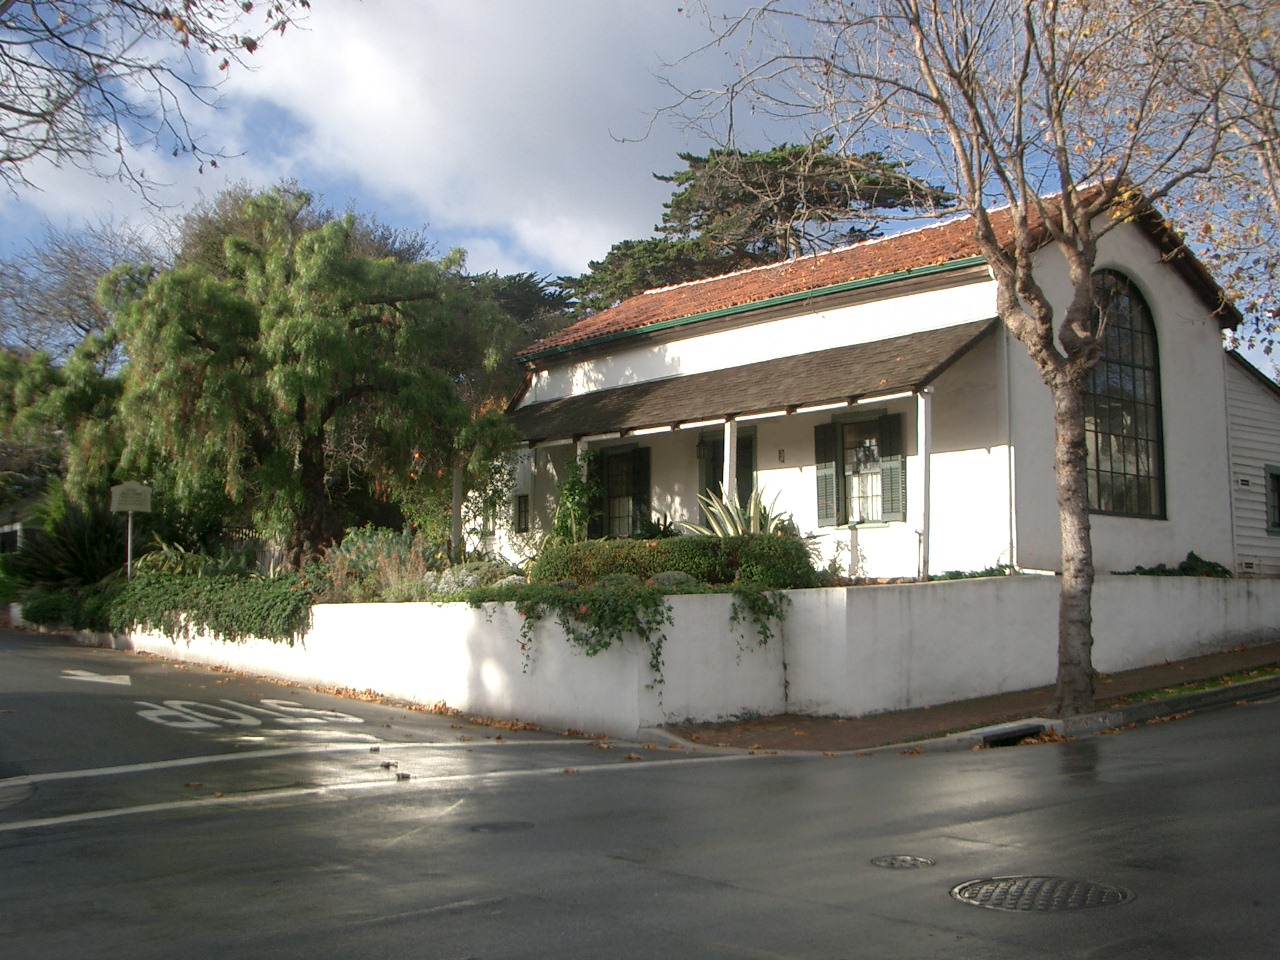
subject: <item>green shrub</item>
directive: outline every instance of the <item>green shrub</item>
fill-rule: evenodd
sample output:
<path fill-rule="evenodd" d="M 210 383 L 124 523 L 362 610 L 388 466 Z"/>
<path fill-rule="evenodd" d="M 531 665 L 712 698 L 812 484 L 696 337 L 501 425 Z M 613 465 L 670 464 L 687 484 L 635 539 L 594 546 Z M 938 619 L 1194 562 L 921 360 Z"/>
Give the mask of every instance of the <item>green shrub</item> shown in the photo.
<path fill-rule="evenodd" d="M 126 524 L 120 515 L 111 513 L 105 506 L 84 508 L 68 503 L 64 512 L 52 521 L 47 529 L 36 528 L 25 532 L 22 547 L 7 559 L 8 570 L 16 581 L 24 586 L 81 587 L 96 583 L 124 568 L 126 561 Z"/>
<path fill-rule="evenodd" d="M 11 575 L 8 570 L 7 558 L 0 554 L 0 603 L 7 604 L 17 601 L 20 596 L 20 589 L 18 584 Z"/>
<path fill-rule="evenodd" d="M 588 540 L 579 542 L 561 541 L 545 544 L 530 569 L 530 580 L 534 583 L 553 583 L 565 580 L 572 580 L 582 583 L 593 583 L 603 576 L 613 573 L 629 573 L 646 580 L 650 574 L 648 554 L 653 548 L 649 545 L 659 541 L 621 540 Z"/>
<path fill-rule="evenodd" d="M 803 588 L 817 586 L 817 577 L 803 541 L 793 537 L 758 534 L 725 538 L 691 535 L 659 540 L 597 540 L 578 543 L 559 543 L 546 545 L 529 571 L 532 583 L 552 583 L 567 580 L 589 585 L 610 574 L 629 574 L 648 581 L 662 572 L 683 572 L 700 583 L 723 584 L 749 579 L 771 589 Z"/>
<path fill-rule="evenodd" d="M 725 543 L 721 538 L 712 536 L 689 535 L 662 542 L 654 573 L 668 571 L 684 572 L 702 583 L 719 584 L 733 582 L 735 569 L 725 548 Z"/>
<path fill-rule="evenodd" d="M 1222 564 L 1201 558 L 1193 552 L 1189 552 L 1186 558 L 1176 567 L 1170 567 L 1162 563 L 1152 567 L 1137 566 L 1131 571 L 1117 571 L 1117 575 L 1172 576 L 1205 577 L 1218 578 L 1233 578 L 1232 572 Z"/>
<path fill-rule="evenodd" d="M 616 581 L 583 587 L 552 584 L 539 584 L 510 587 L 499 586 L 477 589 L 470 594 L 469 601 L 474 607 L 489 602 L 513 602 L 523 621 L 518 640 L 526 671 L 532 661 L 534 629 L 539 622 L 551 615 L 560 626 L 569 642 L 588 656 L 594 656 L 632 635 L 648 645 L 655 686 L 662 684 L 663 648 L 666 638 L 662 628 L 674 622 L 663 592 L 645 583 Z"/>
<path fill-rule="evenodd" d="M 154 534 L 150 551 L 135 559 L 133 569 L 135 573 L 160 573 L 196 576 L 227 575 L 250 575 L 256 566 L 256 556 L 251 548 L 236 550 L 223 548 L 217 556 L 184 548 L 181 544 L 167 543 Z"/>
<path fill-rule="evenodd" d="M 435 574 L 449 566 L 446 545 L 415 534 L 367 526 L 348 531 L 341 542 L 326 549 L 321 559 L 308 567 L 304 573 L 308 587 L 317 601 L 334 603 L 391 600 L 402 601 L 426 599 L 433 594 L 435 578 L 428 579 L 428 574 Z"/>
<path fill-rule="evenodd" d="M 1015 571 L 1011 566 L 1004 564 L 997 565 L 975 571 L 947 571 L 943 573 L 931 575 L 931 579 L 935 581 L 947 581 L 951 580 L 988 578 L 1014 575 Z"/>
<path fill-rule="evenodd" d="M 770 535 L 745 535 L 725 539 L 725 546 L 733 558 L 738 580 L 757 584 L 767 589 L 811 588 L 818 586 L 818 573 L 814 570 L 805 542 L 793 537 Z"/>
<path fill-rule="evenodd" d="M 107 631 L 111 629 L 111 608 L 126 585 L 123 576 L 115 575 L 97 584 L 84 587 L 37 585 L 28 590 L 22 602 L 22 618 L 29 622 L 52 628 L 66 627 L 81 630 Z"/>
<path fill-rule="evenodd" d="M 663 571 L 654 575 L 649 581 L 654 586 L 666 593 L 677 593 L 699 587 L 699 581 L 687 573 L 680 571 Z"/>
<path fill-rule="evenodd" d="M 221 576 L 209 577 L 146 573 L 129 580 L 110 606 L 110 628 L 122 632 L 139 629 L 159 632 L 172 639 L 189 638 L 202 631 L 223 641 L 238 641 L 252 637 L 292 643 L 310 627 L 312 599 L 301 578 L 291 573 L 270 578 Z"/>

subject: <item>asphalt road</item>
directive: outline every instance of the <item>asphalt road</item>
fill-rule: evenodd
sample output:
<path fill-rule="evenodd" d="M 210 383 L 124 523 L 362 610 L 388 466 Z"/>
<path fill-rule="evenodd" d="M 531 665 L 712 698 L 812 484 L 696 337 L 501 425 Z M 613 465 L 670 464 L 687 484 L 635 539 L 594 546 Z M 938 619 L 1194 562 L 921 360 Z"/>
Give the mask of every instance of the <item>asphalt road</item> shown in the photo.
<path fill-rule="evenodd" d="M 1255 703 L 1082 741 L 951 754 L 751 755 L 506 730 L 25 636 L 0 634 L 0 957 L 11 958 L 562 958 L 1272 958 L 1280 929 L 1280 703 Z M 973 880 L 976 895 L 1013 910 L 976 906 L 951 894 Z M 887 855 L 927 858 L 933 865 L 888 867 L 872 862 Z"/>

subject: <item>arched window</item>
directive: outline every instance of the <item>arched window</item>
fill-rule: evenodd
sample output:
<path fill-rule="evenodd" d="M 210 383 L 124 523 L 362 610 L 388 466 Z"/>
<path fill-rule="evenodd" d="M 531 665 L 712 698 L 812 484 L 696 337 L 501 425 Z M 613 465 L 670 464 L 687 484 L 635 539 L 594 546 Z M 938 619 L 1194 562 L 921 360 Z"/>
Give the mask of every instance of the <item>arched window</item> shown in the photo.
<path fill-rule="evenodd" d="M 1095 327 L 1101 338 L 1101 357 L 1091 372 L 1085 403 L 1085 427 L 1088 450 L 1088 488 L 1090 508 L 1095 512 L 1148 518 L 1165 517 L 1161 399 L 1157 339 L 1151 312 L 1140 292 L 1126 276 L 1104 269 L 1094 275 Z"/>

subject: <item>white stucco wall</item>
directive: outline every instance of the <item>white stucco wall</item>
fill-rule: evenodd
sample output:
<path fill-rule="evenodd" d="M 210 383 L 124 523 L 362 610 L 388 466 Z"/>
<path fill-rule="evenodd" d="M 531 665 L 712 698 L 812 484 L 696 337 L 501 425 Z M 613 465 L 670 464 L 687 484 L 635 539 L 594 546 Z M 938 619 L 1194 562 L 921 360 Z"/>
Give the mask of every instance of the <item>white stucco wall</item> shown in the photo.
<path fill-rule="evenodd" d="M 520 621 L 512 605 L 418 604 L 329 605 L 316 607 L 312 632 L 295 647 L 261 641 L 227 644 L 202 638 L 174 643 L 160 636 L 139 634 L 123 641 L 133 649 L 228 669 L 308 683 L 371 690 L 392 697 L 562 728 L 627 736 L 659 723 L 784 712 L 852 716 L 922 706 L 1051 684 L 1056 673 L 1056 579 L 1030 576 L 916 584 L 788 592 L 792 605 L 780 632 L 766 647 L 730 628 L 728 595 L 670 597 L 675 625 L 666 631 L 664 684 L 654 686 L 647 647 L 634 640 L 590 658 L 575 652 L 552 622 L 539 624 L 528 657 L 519 649 Z M 1099 577 L 1094 593 L 1094 664 L 1104 673 L 1280 638 L 1280 580 L 1206 580 L 1186 578 Z"/>
<path fill-rule="evenodd" d="M 1095 568 L 1102 573 L 1164 563 L 1176 565 L 1192 550 L 1204 558 L 1231 565 L 1232 549 L 1221 328 L 1194 293 L 1161 259 L 1160 253 L 1137 227 L 1123 224 L 1100 241 L 1096 268 L 1117 270 L 1133 280 L 1150 306 L 1158 338 L 1164 429 L 1164 467 L 1167 520 L 1151 520 L 1094 515 L 1092 521 Z M 1016 482 L 1018 563 L 1024 568 L 1060 570 L 1061 550 L 1053 476 L 1053 424 L 1050 394 L 1020 343 L 1010 344 L 1010 369 Z M 1038 255 L 1037 276 L 1056 307 L 1062 310 L 1071 295 L 1060 254 L 1050 247 Z"/>

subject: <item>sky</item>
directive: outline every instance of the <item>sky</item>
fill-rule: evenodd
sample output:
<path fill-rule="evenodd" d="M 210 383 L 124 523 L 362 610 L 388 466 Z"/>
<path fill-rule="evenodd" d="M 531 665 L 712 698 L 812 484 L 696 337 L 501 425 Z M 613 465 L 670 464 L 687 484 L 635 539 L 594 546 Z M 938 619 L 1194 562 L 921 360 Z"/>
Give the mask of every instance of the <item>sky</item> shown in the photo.
<path fill-rule="evenodd" d="M 651 176 L 680 169 L 679 150 L 705 151 L 711 144 L 660 111 L 676 98 L 663 76 L 697 84 L 712 83 L 726 60 L 714 52 L 682 66 L 670 67 L 710 38 L 706 24 L 677 0 L 314 0 L 305 28 L 270 38 L 251 59 L 254 70 L 232 70 L 222 89 L 219 107 L 192 113 L 208 147 L 219 148 L 230 158 L 200 174 L 190 158 L 143 152 L 131 159 L 165 187 L 155 196 L 173 214 L 242 181 L 262 189 L 291 178 L 338 210 L 349 207 L 395 226 L 424 229 L 440 255 L 458 246 L 468 251 L 468 270 L 578 275 L 619 241 L 649 236 L 672 189 Z M 38 163 L 25 171 L 38 188 L 0 195 L 0 256 L 39 238 L 46 223 L 65 230 L 105 219 L 145 226 L 156 214 L 136 192 L 77 170 Z"/>
<path fill-rule="evenodd" d="M 683 168 L 678 152 L 705 153 L 714 144 L 666 109 L 678 99 L 673 83 L 684 89 L 720 87 L 732 74 L 731 54 L 718 48 L 701 50 L 713 38 L 699 4 L 681 0 L 315 0 L 303 27 L 270 38 L 250 60 L 253 69 L 231 69 L 215 110 L 194 106 L 190 113 L 207 146 L 227 155 L 217 170 L 152 149 L 129 158 L 163 187 L 154 194 L 169 219 L 241 181 L 261 190 L 288 179 L 321 197 L 329 208 L 367 213 L 390 225 L 424 231 L 439 255 L 463 247 L 469 271 L 575 276 L 619 241 L 650 236 L 672 188 L 651 176 Z M 46 224 L 65 231 L 108 220 L 148 229 L 158 215 L 136 191 L 77 170 L 37 162 L 24 170 L 36 187 L 0 193 L 0 257 L 22 251 L 43 236 Z M 771 127 L 760 117 L 736 117 L 738 143 L 748 150 L 798 138 L 798 131 Z M 745 8 L 732 0 L 708 0 L 708 6 L 736 13 Z M 211 78 L 219 76 L 212 59 L 198 62 Z M 1270 371 L 1270 359 L 1250 354 L 1255 363 Z"/>

